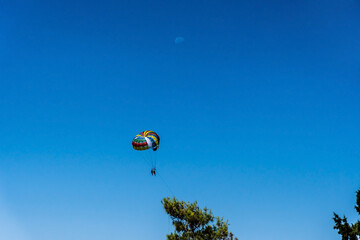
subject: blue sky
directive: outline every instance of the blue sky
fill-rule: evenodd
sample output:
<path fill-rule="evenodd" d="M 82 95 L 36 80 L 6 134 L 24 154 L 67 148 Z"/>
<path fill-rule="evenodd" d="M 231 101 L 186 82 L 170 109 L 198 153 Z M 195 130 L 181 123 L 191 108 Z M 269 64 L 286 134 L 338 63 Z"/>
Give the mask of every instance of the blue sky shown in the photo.
<path fill-rule="evenodd" d="M 356 1 L 323 0 L 309 1 L 215 1 L 132 1 L 2 1 L 0 12 L 0 224 L 1 239 L 32 240 L 163 239 L 173 228 L 160 203 L 162 198 L 173 194 L 181 200 L 198 201 L 201 207 L 210 207 L 215 214 L 229 219 L 231 230 L 241 239 L 261 240 L 266 239 L 291 240 L 340 239 L 332 227 L 332 211 L 347 215 L 351 221 L 356 219 L 354 208 L 355 192 L 360 186 L 360 3 Z M 131 146 L 131 140 L 138 132 L 149 129 L 156 131 L 162 139 L 157 156 L 159 177 L 151 177 L 149 167 Z M 176 37 L 182 37 L 184 41 L 176 43 Z"/>

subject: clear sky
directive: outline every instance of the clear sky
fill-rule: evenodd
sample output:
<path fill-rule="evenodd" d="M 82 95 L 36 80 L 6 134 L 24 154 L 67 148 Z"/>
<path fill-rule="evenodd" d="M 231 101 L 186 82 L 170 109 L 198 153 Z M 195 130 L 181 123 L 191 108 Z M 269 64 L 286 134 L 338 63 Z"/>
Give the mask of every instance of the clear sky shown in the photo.
<path fill-rule="evenodd" d="M 174 195 L 182 200 L 199 202 L 200 206 L 211 208 L 215 214 L 229 219 L 231 230 L 242 240 L 296 240 L 341 239 L 333 229 L 332 212 L 348 215 L 350 221 L 355 220 L 355 192 L 360 186 L 360 2 L 356 0 L 313 0 L 309 1 L 269 0 L 239 1 L 221 0 L 142 1 L 138 0 L 114 1 L 6 1 L 1 1 L 0 18 L 0 238 L 12 240 L 62 240 L 163 239 L 173 228 L 159 201 L 164 197 Z M 132 139 L 140 130 L 155 130 L 162 137 L 158 154 L 158 171 L 161 177 L 152 177 L 148 166 L 131 146 Z"/>

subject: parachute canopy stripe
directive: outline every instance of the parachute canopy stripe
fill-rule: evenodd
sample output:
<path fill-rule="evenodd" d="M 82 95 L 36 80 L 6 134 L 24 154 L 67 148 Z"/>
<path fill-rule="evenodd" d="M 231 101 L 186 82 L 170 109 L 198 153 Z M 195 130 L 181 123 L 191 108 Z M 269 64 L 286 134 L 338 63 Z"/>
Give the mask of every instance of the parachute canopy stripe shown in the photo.
<path fill-rule="evenodd" d="M 153 151 L 156 151 L 159 147 L 160 138 L 155 132 L 148 130 L 146 131 L 144 131 L 137 135 L 135 137 L 132 142 L 132 145 L 135 150 L 142 150 L 153 149 Z"/>

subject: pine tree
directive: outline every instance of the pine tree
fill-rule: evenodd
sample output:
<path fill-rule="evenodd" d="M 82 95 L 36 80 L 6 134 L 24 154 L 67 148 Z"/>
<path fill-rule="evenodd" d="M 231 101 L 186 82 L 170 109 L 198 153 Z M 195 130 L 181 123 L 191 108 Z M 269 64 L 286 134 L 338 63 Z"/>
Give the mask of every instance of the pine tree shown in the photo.
<path fill-rule="evenodd" d="M 208 208 L 201 209 L 198 205 L 196 201 L 194 203 L 179 201 L 175 198 L 171 198 L 163 198 L 162 203 L 167 214 L 169 214 L 172 220 L 175 229 L 174 233 L 167 235 L 167 240 L 238 240 L 230 231 L 229 233 L 228 226 L 229 226 L 228 222 L 219 217 L 215 217 L 212 213 Z"/>
<path fill-rule="evenodd" d="M 334 213 L 334 215 L 333 219 L 335 223 L 335 225 L 333 228 L 338 230 L 338 233 L 342 236 L 342 240 L 356 240 L 360 239 L 360 220 L 353 224 L 349 224 L 346 217 L 341 218 L 338 214 Z M 355 209 L 360 216 L 360 188 L 356 193 L 356 202 Z"/>

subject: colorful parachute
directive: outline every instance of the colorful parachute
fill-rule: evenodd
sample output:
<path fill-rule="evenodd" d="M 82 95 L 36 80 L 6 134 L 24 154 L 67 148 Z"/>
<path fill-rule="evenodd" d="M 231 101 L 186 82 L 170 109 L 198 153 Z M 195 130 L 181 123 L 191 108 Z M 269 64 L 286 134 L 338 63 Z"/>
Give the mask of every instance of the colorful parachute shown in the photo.
<path fill-rule="evenodd" d="M 135 150 L 146 150 L 151 149 L 154 151 L 155 151 L 159 148 L 160 138 L 155 132 L 147 130 L 148 131 L 144 131 L 137 135 L 135 137 L 132 142 L 132 145 Z"/>

